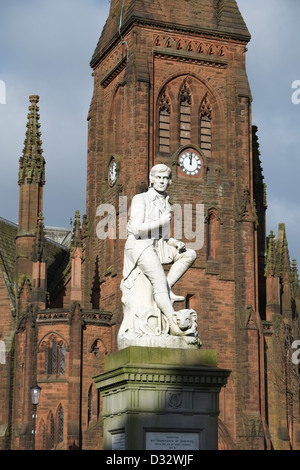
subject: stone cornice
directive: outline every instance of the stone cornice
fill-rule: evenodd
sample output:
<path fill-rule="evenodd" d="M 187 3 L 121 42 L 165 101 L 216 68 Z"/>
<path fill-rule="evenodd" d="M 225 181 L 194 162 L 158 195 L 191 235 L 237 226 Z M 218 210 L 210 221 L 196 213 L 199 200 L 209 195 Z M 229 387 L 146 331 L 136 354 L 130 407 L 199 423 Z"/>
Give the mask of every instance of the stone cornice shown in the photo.
<path fill-rule="evenodd" d="M 127 61 L 126 57 L 122 57 L 114 67 L 107 73 L 104 76 L 101 80 L 100 83 L 103 88 L 106 88 L 121 72 L 126 66 Z"/>
<path fill-rule="evenodd" d="M 225 57 L 194 52 L 189 51 L 185 51 L 167 48 L 157 47 L 153 47 L 153 53 L 156 58 L 159 58 L 194 64 L 223 69 L 227 68 L 228 62 Z M 126 66 L 127 62 L 127 57 L 121 56 L 115 65 L 102 77 L 100 81 L 100 85 L 105 88 L 123 71 Z"/>
<path fill-rule="evenodd" d="M 185 52 L 177 51 L 170 51 L 161 49 L 161 50 L 157 48 L 153 51 L 155 56 L 161 58 L 167 58 L 171 60 L 174 60 L 182 62 L 195 63 L 206 66 L 210 67 L 225 68 L 227 67 L 227 60 L 225 59 L 215 57 L 211 56 L 206 56 L 203 54 L 195 55 L 197 54 L 189 54 Z"/>
<path fill-rule="evenodd" d="M 193 367 L 185 367 L 166 365 L 157 365 L 147 366 L 144 364 L 135 364 L 134 365 L 128 364 L 122 367 L 102 373 L 98 380 L 96 376 L 94 380 L 97 388 L 100 388 L 102 393 L 111 389 L 112 385 L 115 387 L 121 387 L 125 383 L 133 387 L 150 386 L 156 385 L 165 386 L 179 385 L 183 387 L 195 387 L 199 390 L 206 389 L 219 389 L 227 383 L 227 379 L 229 375 L 229 371 L 212 367 L 203 366 Z"/>
<path fill-rule="evenodd" d="M 172 32 L 187 34 L 222 40 L 238 42 L 246 45 L 249 41 L 249 37 L 238 34 L 232 33 L 231 34 L 216 30 L 212 30 L 204 28 L 187 27 L 183 25 L 165 23 L 157 20 L 153 20 L 132 16 L 123 26 L 121 32 L 123 38 L 135 26 L 145 26 L 153 28 L 154 30 L 165 31 L 169 34 Z M 90 66 L 94 69 L 98 64 L 120 40 L 120 36 L 117 32 L 108 43 L 101 49 L 97 51 L 99 48 L 99 43 L 90 62 Z"/>
<path fill-rule="evenodd" d="M 43 311 L 39 311 L 37 315 L 37 324 L 54 323 L 71 323 L 72 319 L 72 312 L 68 309 L 48 309 Z M 92 324 L 100 326 L 111 326 L 111 321 L 112 315 L 110 312 L 106 312 L 97 310 L 80 310 L 81 321 L 85 324 Z"/>

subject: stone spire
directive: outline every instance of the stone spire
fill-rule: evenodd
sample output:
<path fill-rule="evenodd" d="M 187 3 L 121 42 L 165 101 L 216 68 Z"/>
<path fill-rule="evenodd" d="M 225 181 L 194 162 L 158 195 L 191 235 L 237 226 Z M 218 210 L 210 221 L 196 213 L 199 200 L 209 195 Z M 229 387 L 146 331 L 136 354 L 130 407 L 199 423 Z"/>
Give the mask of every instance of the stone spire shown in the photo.
<path fill-rule="evenodd" d="M 266 320 L 272 321 L 274 314 L 278 314 L 280 311 L 280 303 L 278 289 L 278 276 L 277 253 L 276 242 L 274 233 L 271 230 L 268 240 L 268 247 L 267 252 L 265 273 L 266 279 Z"/>
<path fill-rule="evenodd" d="M 30 103 L 28 116 L 27 129 L 24 144 L 23 154 L 19 161 L 19 184 L 29 183 L 33 181 L 41 184 L 45 184 L 45 161 L 43 156 L 41 136 L 39 119 L 40 119 L 38 103 L 40 98 L 36 95 L 29 96 Z"/>
<path fill-rule="evenodd" d="M 80 218 L 80 214 L 78 210 L 75 213 L 75 218 L 71 243 L 71 250 L 72 248 L 81 247 L 82 245 L 81 226 Z"/>
<path fill-rule="evenodd" d="M 273 231 L 271 231 L 268 240 L 268 247 L 267 252 L 266 267 L 265 272 L 266 276 L 275 276 L 277 268 L 276 263 L 276 253 L 275 236 Z"/>
<path fill-rule="evenodd" d="M 282 293 L 281 298 L 282 310 L 282 314 L 284 318 L 291 321 L 292 319 L 292 312 L 291 307 L 292 303 L 291 280 L 291 269 L 289 253 L 287 239 L 284 227 L 284 234 L 282 242 L 281 263 L 281 285 Z"/>
<path fill-rule="evenodd" d="M 82 248 L 82 233 L 81 228 L 80 215 L 79 211 L 76 211 L 72 238 L 70 251 L 71 265 L 71 285 L 70 300 L 73 301 L 80 302 L 82 298 L 82 275 L 81 270 L 83 249 Z"/>
<path fill-rule="evenodd" d="M 41 136 L 39 119 L 40 119 L 38 106 L 39 98 L 36 94 L 29 97 L 30 103 L 27 124 L 23 153 L 19 161 L 19 170 L 18 181 L 20 190 L 19 203 L 19 211 L 18 230 L 16 238 L 16 248 L 15 279 L 17 287 L 22 284 L 24 277 L 31 283 L 32 281 L 32 267 L 34 252 L 38 255 L 37 250 L 42 248 L 36 245 L 36 236 L 42 235 L 39 232 L 42 226 L 38 223 L 39 217 L 43 210 L 43 187 L 45 183 L 45 160 L 43 156 Z"/>

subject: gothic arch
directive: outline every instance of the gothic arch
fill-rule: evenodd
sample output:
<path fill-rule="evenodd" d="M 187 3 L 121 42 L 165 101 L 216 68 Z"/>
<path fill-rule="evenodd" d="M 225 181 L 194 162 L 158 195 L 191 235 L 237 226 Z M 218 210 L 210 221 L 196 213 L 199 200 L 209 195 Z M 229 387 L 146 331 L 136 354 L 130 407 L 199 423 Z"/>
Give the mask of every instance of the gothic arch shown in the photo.
<path fill-rule="evenodd" d="M 46 430 L 46 446 L 47 450 L 54 450 L 55 448 L 55 418 L 53 413 L 52 410 L 50 410 L 47 417 Z"/>
<path fill-rule="evenodd" d="M 156 37 L 154 41 L 154 47 L 163 47 L 163 40 L 161 36 L 160 35 Z"/>
<path fill-rule="evenodd" d="M 206 219 L 205 217 L 206 224 L 207 256 L 207 260 L 211 260 L 218 261 L 220 256 L 220 219 L 219 210 L 214 206 L 210 206 L 206 212 Z"/>
<path fill-rule="evenodd" d="M 177 42 L 176 45 L 176 50 L 184 50 L 185 48 L 185 44 L 184 40 L 180 38 Z"/>
<path fill-rule="evenodd" d="M 47 448 L 47 431 L 45 422 L 43 418 L 38 422 L 36 436 L 36 449 L 39 450 L 46 450 Z"/>
<path fill-rule="evenodd" d="M 218 422 L 218 450 L 234 450 L 234 444 L 227 427 L 221 419 L 219 417 Z"/>
<path fill-rule="evenodd" d="M 41 339 L 38 345 L 38 352 L 42 352 L 44 343 L 51 339 L 55 337 L 60 339 L 59 343 L 64 343 L 66 347 L 66 351 L 69 351 L 69 345 L 66 339 L 59 333 L 54 330 L 52 330 L 44 335 Z"/>
<path fill-rule="evenodd" d="M 212 153 L 213 132 L 212 131 L 213 114 L 212 107 L 210 103 L 210 99 L 208 93 L 206 93 L 203 98 L 200 104 L 199 111 L 199 125 L 200 143 L 200 147 L 203 152 L 207 157 L 211 157 Z"/>
<path fill-rule="evenodd" d="M 189 72 L 187 73 L 175 73 L 167 77 L 163 78 L 162 82 L 157 94 L 156 102 L 157 104 L 158 98 L 161 94 L 162 90 L 167 90 L 171 98 L 172 92 L 172 84 L 177 80 L 182 79 L 182 84 L 185 80 L 189 87 L 194 98 L 194 100 L 196 96 L 199 100 L 194 103 L 199 103 L 199 107 L 204 95 L 207 94 L 210 99 L 210 103 L 214 110 L 214 113 L 218 119 L 224 118 L 225 114 L 224 108 L 222 103 L 221 96 L 218 91 L 213 87 L 212 82 L 205 79 L 201 76 L 193 72 Z M 199 83 L 203 88 L 203 93 L 198 97 L 199 89 Z"/>
<path fill-rule="evenodd" d="M 123 98 L 123 89 L 120 83 L 118 83 L 113 91 L 109 107 L 109 114 L 107 134 L 108 138 L 108 143 L 107 154 L 122 154 L 123 132 L 122 133 L 123 126 L 123 108 L 122 104 Z"/>
<path fill-rule="evenodd" d="M 173 38 L 172 37 L 168 37 L 165 42 L 165 48 L 170 49 L 174 49 L 176 45 L 176 44 Z"/>
<path fill-rule="evenodd" d="M 67 369 L 68 354 L 69 348 L 67 341 L 61 335 L 53 331 L 46 334 L 41 340 L 38 346 L 38 368 L 39 374 L 45 377 L 52 377 L 65 376 Z"/>
<path fill-rule="evenodd" d="M 106 355 L 108 354 L 108 350 L 105 344 L 102 339 L 98 337 L 94 340 L 89 349 L 90 354 L 91 353 L 94 353 L 95 357 L 99 357 L 99 355 Z"/>
<path fill-rule="evenodd" d="M 96 389 L 94 382 L 92 382 L 89 387 L 87 391 L 87 401 L 86 399 L 87 407 L 87 426 L 89 426 L 91 422 L 96 421 L 98 418 L 100 414 L 101 402 L 101 397 L 100 393 L 98 389 Z"/>
<path fill-rule="evenodd" d="M 206 53 L 205 46 L 202 42 L 201 42 L 198 47 L 197 50 L 198 53 L 200 54 L 204 54 Z"/>
<path fill-rule="evenodd" d="M 195 52 L 196 50 L 196 46 L 194 41 L 189 41 L 188 45 L 187 46 L 187 51 L 190 52 Z"/>
<path fill-rule="evenodd" d="M 213 132 L 212 125 L 212 115 L 220 127 L 226 121 L 222 118 L 224 115 L 220 99 L 212 89 L 210 84 L 195 74 L 190 73 L 186 74 L 180 73 L 169 77 L 163 83 L 156 96 L 156 114 L 154 134 L 155 136 L 155 152 L 163 152 L 170 155 L 177 151 L 179 147 L 190 145 L 198 146 L 207 158 L 212 155 L 212 143 L 218 141 L 224 133 L 221 133 L 218 128 L 216 141 L 212 136 Z M 159 112 L 161 100 L 164 95 L 168 96 L 169 102 L 169 106 L 172 112 L 169 120 L 169 127 L 166 134 L 162 129 L 166 126 L 160 123 L 160 117 Z M 201 105 L 207 100 L 207 111 L 201 123 Z M 218 160 L 222 158 L 222 153 L 216 156 Z M 210 113 L 208 120 L 208 109 Z M 167 140 L 163 142 L 163 137 Z M 186 96 L 186 102 L 183 101 Z"/>
<path fill-rule="evenodd" d="M 63 443 L 64 433 L 64 409 L 61 403 L 60 403 L 57 408 L 55 418 L 55 434 L 56 446 Z"/>

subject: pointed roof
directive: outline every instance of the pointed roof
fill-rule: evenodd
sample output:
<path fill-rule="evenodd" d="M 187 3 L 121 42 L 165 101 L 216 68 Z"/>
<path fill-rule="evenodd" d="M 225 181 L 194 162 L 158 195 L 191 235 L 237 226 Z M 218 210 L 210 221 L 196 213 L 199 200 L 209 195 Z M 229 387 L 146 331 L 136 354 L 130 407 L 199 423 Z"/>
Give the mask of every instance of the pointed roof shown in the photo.
<path fill-rule="evenodd" d="M 14 300 L 15 295 L 14 288 L 14 273 L 15 253 L 16 245 L 15 241 L 18 229 L 18 225 L 0 217 L 0 270 L 4 277 L 8 291 L 12 300 Z M 68 264 L 70 256 L 70 251 L 68 247 L 49 239 L 46 236 L 44 240 L 46 255 L 47 253 L 47 283 L 50 294 L 57 284 Z M 42 224 L 42 219 L 38 222 Z"/>
<path fill-rule="evenodd" d="M 0 270 L 2 271 L 10 298 L 13 299 L 14 297 L 14 273 L 15 251 L 15 240 L 17 232 L 17 225 L 14 223 L 0 217 Z"/>
<path fill-rule="evenodd" d="M 111 0 L 110 12 L 90 64 L 92 68 L 97 64 L 106 49 L 123 35 L 123 36 L 133 23 L 141 23 L 170 30 L 170 29 L 230 37 L 247 42 L 250 40 L 250 35 L 239 9 L 236 0 L 176 0 L 176 7 L 173 0 Z"/>
<path fill-rule="evenodd" d="M 42 144 L 39 119 L 40 119 L 38 103 L 40 98 L 36 95 L 31 95 L 29 98 L 30 103 L 28 116 L 26 136 L 25 137 L 23 153 L 19 161 L 19 184 L 34 181 L 44 184 L 45 182 L 45 160 L 43 156 Z"/>

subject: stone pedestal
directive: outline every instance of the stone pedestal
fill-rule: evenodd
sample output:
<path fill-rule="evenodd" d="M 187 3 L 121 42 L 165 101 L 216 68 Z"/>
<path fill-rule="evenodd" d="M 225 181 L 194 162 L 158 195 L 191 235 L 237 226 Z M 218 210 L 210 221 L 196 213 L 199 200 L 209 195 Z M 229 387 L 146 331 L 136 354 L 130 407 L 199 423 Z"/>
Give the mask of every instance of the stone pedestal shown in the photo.
<path fill-rule="evenodd" d="M 215 351 L 137 347 L 129 347 L 106 357 L 105 371 L 94 378 L 96 388 L 100 390 L 103 398 L 104 450 L 217 450 L 217 422 L 219 411 L 219 391 L 226 384 L 230 371 L 217 368 Z"/>

